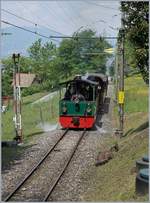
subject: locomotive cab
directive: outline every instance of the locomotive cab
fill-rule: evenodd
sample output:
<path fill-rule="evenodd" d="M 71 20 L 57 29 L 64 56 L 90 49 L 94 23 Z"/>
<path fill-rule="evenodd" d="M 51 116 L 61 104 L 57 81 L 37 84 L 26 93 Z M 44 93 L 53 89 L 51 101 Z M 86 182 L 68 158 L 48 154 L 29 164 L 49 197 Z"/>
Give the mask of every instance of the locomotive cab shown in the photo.
<path fill-rule="evenodd" d="M 64 83 L 61 83 L 61 85 L 65 85 L 65 92 L 64 97 L 60 99 L 59 106 L 59 120 L 62 127 L 67 128 L 90 128 L 93 126 L 96 110 L 95 99 L 96 101 L 96 92 L 98 84 L 98 83 L 91 81 L 83 79 L 80 77 L 76 77 L 75 79 Z"/>

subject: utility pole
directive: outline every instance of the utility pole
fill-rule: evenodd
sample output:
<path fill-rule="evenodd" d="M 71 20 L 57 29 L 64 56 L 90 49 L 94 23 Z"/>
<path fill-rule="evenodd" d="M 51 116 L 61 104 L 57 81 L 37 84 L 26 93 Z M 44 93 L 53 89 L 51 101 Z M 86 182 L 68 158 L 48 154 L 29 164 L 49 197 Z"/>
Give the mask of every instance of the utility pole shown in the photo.
<path fill-rule="evenodd" d="M 117 43 L 116 51 L 115 55 L 116 53 L 115 62 L 115 73 L 114 77 L 115 81 L 114 79 L 115 91 L 115 100 L 117 103 L 118 97 L 118 72 L 119 64 L 119 60 L 118 55 L 119 57 L 118 50 L 119 47 L 118 42 Z"/>
<path fill-rule="evenodd" d="M 121 24 L 120 35 L 121 39 L 120 44 L 120 51 L 119 49 L 120 55 L 120 62 L 119 67 L 120 65 L 119 72 L 119 91 L 118 95 L 119 111 L 119 133 L 121 138 L 123 136 L 124 124 L 124 68 L 125 64 L 124 59 L 124 17 L 125 19 L 124 13 L 122 13 Z"/>
<path fill-rule="evenodd" d="M 21 92 L 20 81 L 21 83 L 20 78 L 20 68 L 19 64 L 20 54 L 13 54 L 12 58 L 13 58 L 14 65 L 13 80 L 14 96 L 14 109 L 15 115 L 13 119 L 15 123 L 15 128 L 16 136 L 15 138 L 17 142 L 22 143 L 23 139 L 22 134 L 22 126 L 21 109 Z"/>

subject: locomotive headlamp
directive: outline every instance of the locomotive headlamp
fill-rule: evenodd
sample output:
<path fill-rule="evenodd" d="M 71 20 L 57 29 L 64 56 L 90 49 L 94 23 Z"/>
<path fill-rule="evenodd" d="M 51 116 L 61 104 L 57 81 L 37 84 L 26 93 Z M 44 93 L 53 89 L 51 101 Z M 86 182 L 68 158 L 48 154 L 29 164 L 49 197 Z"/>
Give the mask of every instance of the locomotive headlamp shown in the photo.
<path fill-rule="evenodd" d="M 87 104 L 87 110 L 86 108 L 87 113 L 91 113 L 92 109 L 90 103 Z"/>
<path fill-rule="evenodd" d="M 67 107 L 65 105 L 62 109 L 63 113 L 66 113 L 67 111 Z"/>
<path fill-rule="evenodd" d="M 92 111 L 91 107 L 88 107 L 87 110 L 88 114 L 89 113 Z"/>

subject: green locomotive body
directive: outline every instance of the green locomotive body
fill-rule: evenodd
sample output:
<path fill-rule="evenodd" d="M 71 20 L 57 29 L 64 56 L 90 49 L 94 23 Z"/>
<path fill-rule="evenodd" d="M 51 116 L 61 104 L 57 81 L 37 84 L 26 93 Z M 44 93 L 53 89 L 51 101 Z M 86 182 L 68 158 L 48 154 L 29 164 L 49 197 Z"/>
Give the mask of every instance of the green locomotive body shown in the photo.
<path fill-rule="evenodd" d="M 67 128 L 90 128 L 94 125 L 96 117 L 97 112 L 102 102 L 103 104 L 105 94 L 103 93 L 106 93 L 106 88 L 102 87 L 102 86 L 99 81 L 95 81 L 96 76 L 89 75 L 90 79 L 85 78 L 80 76 L 78 76 L 72 80 L 68 81 L 64 83 L 61 83 L 61 85 L 66 85 L 66 91 L 64 97 L 65 98 L 60 99 L 59 104 L 59 121 L 62 127 Z"/>

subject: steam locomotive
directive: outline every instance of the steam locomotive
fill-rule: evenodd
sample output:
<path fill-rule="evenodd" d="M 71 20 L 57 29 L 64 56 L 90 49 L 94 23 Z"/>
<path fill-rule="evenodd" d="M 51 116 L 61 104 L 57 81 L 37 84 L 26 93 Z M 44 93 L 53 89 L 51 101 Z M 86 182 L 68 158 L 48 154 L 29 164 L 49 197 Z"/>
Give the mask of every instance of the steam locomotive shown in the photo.
<path fill-rule="evenodd" d="M 77 75 L 73 80 L 65 81 L 67 82 L 60 83 L 60 87 L 65 87 L 65 92 L 63 98 L 61 98 L 61 92 L 62 88 L 60 88 L 59 114 L 59 121 L 62 127 L 65 128 L 78 128 L 76 129 L 88 128 L 86 129 L 92 128 L 95 122 L 98 110 L 99 110 L 104 102 L 104 100 L 107 94 L 108 81 L 108 77 L 106 75 L 95 73 L 85 75 L 81 76 L 82 75 Z"/>

